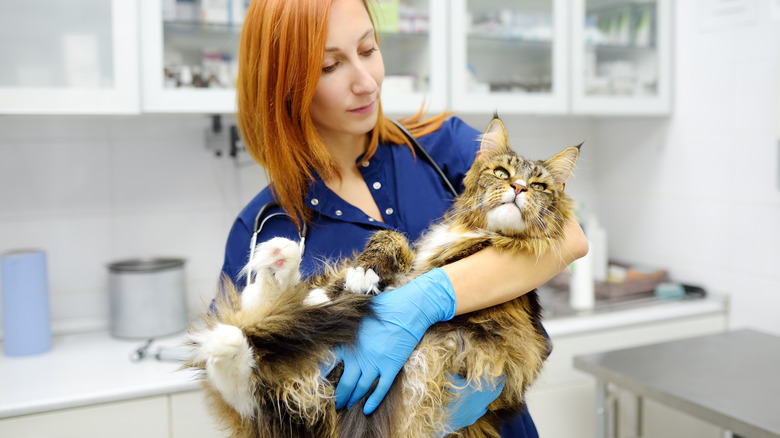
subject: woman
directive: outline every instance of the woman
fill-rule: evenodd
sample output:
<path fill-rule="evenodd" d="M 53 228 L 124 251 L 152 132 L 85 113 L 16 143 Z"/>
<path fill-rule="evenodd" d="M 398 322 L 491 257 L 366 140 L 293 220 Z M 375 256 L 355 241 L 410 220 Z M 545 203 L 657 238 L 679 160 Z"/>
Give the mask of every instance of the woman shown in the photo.
<path fill-rule="evenodd" d="M 258 242 L 278 235 L 298 240 L 298 226 L 309 225 L 301 271 L 306 277 L 319 270 L 324 260 L 347 256 L 362 248 L 371 232 L 384 228 L 400 230 L 413 240 L 448 208 L 453 198 L 431 166 L 415 156 L 401 131 L 382 115 L 380 97 L 384 67 L 365 0 L 253 0 L 248 12 L 241 37 L 238 85 L 238 122 L 249 153 L 266 169 L 271 184 L 257 195 L 238 216 L 228 238 L 223 272 L 239 283 L 239 271 L 246 263 L 255 218 L 261 207 L 274 200 L 281 206 L 265 214 L 265 224 Z M 505 302 L 538 287 L 588 251 L 580 226 L 573 222 L 567 225 L 565 244 L 568 251 L 538 257 L 502 254 L 489 248 L 464 259 L 422 275 L 404 287 L 376 296 L 377 318 L 363 321 L 355 350 L 338 350 L 345 371 L 335 391 L 337 407 L 351 406 L 366 395 L 375 379 L 379 382 L 363 407 L 367 415 L 380 403 L 393 380 L 426 329 L 433 324 L 453 316 Z M 424 120 L 421 112 L 403 122 L 458 188 L 476 154 L 480 132 L 445 114 Z M 487 405 L 500 394 L 500 388 L 478 392 L 466 387 L 457 406 L 449 406 L 451 431 L 469 425 L 484 413 Z M 529 437 L 538 436 L 527 411 L 502 429 L 504 436 Z M 283 210 L 288 216 L 272 215 Z"/>

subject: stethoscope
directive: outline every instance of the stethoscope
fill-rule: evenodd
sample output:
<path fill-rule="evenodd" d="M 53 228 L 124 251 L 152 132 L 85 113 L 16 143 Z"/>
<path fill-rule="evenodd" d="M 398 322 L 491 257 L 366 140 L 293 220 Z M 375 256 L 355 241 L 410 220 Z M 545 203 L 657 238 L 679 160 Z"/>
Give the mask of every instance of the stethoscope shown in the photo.
<path fill-rule="evenodd" d="M 410 141 L 416 154 L 422 157 L 428 163 L 432 166 L 441 179 L 447 189 L 455 198 L 459 195 L 445 174 L 436 162 L 430 155 L 408 131 L 397 121 L 391 120 L 402 132 L 406 138 Z M 267 221 L 275 217 L 282 216 L 291 217 L 283 211 L 267 214 L 268 211 L 279 206 L 276 201 L 271 201 L 262 206 L 256 216 L 254 223 L 253 232 L 250 243 L 249 261 L 252 261 L 258 237 Z M 308 225 L 304 221 L 298 230 L 299 242 L 299 248 L 302 256 L 305 249 L 305 242 L 308 232 Z M 252 284 L 254 280 L 250 275 L 248 279 L 248 284 Z"/>

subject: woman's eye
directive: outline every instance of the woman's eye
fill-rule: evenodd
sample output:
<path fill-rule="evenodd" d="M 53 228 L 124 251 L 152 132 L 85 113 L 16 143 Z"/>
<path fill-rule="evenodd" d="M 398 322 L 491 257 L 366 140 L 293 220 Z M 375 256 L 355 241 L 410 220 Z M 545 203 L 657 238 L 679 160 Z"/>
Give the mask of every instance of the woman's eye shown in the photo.
<path fill-rule="evenodd" d="M 547 188 L 546 184 L 542 183 L 532 183 L 531 182 L 530 187 L 534 189 L 534 190 L 543 191 Z"/>
<path fill-rule="evenodd" d="M 338 64 L 339 63 L 335 63 L 330 65 L 329 65 L 322 68 L 322 73 L 328 73 L 333 72 L 336 68 Z"/>
<path fill-rule="evenodd" d="M 495 176 L 496 176 L 503 179 L 508 179 L 509 177 L 509 172 L 502 168 L 495 168 L 493 172 Z"/>
<path fill-rule="evenodd" d="M 378 50 L 376 47 L 372 47 L 372 48 L 363 52 L 361 52 L 361 55 L 366 57 L 371 55 Z"/>

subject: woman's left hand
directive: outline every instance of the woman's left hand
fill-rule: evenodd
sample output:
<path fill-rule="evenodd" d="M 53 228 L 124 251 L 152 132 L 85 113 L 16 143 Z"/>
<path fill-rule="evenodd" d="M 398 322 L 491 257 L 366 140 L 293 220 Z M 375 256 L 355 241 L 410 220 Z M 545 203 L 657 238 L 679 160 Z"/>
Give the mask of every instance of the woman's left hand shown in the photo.
<path fill-rule="evenodd" d="M 455 395 L 456 398 L 447 404 L 447 415 L 448 423 L 445 427 L 443 437 L 455 431 L 464 427 L 470 426 L 487 413 L 487 408 L 494 400 L 498 398 L 504 388 L 506 379 L 503 377 L 494 383 L 489 383 L 483 379 L 478 389 L 473 382 L 468 386 L 466 379 L 458 375 L 450 375 L 449 379 L 456 388 Z"/>

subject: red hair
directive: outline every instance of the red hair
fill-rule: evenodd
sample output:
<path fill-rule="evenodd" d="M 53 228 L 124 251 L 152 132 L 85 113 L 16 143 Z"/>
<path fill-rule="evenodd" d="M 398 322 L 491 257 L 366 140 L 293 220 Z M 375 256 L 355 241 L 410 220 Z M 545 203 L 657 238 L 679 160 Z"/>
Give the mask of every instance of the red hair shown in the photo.
<path fill-rule="evenodd" d="M 333 0 L 253 0 L 247 12 L 240 39 L 237 87 L 238 108 L 237 119 L 244 143 L 251 156 L 266 170 L 274 197 L 297 225 L 309 219 L 309 211 L 305 204 L 306 189 L 313 178 L 312 170 L 326 180 L 338 175 L 334 160 L 322 141 L 311 118 L 309 110 L 321 72 L 327 36 L 327 20 Z M 373 156 L 380 141 L 398 144 L 410 144 L 399 129 L 383 115 L 380 100 L 377 126 L 372 130 L 366 158 Z M 401 121 L 415 137 L 435 131 L 447 117 L 446 113 L 423 120 L 423 109 L 414 115 Z"/>

